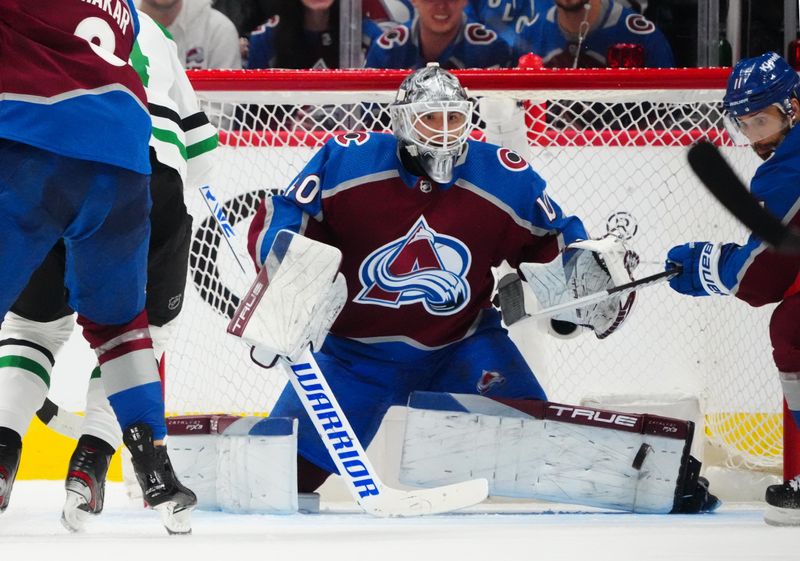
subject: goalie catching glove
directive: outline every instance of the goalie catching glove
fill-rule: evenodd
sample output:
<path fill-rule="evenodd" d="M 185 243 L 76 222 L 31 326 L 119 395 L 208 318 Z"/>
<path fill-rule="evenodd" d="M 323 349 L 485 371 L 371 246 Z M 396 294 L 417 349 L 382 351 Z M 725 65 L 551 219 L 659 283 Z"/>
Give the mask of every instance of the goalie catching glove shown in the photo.
<path fill-rule="evenodd" d="M 228 327 L 228 332 L 244 339 L 252 345 L 251 358 L 257 364 L 266 368 L 272 367 L 280 356 L 294 361 L 309 344 L 312 350 L 319 351 L 331 326 L 346 302 L 347 292 L 345 278 L 338 272 L 342 253 L 336 248 L 282 229 L 277 235 L 264 266 L 242 301 Z"/>
<path fill-rule="evenodd" d="M 637 254 L 626 248 L 622 240 L 613 234 L 600 239 L 580 241 L 568 245 L 565 251 L 574 253 L 565 264 L 562 254 L 547 264 L 531 263 L 520 264 L 520 270 L 538 300 L 541 307 L 546 308 L 609 289 L 633 281 L 632 272 L 639 262 Z M 553 317 L 554 320 L 591 328 L 599 339 L 607 337 L 621 326 L 631 311 L 635 298 L 635 292 L 614 294 L 602 301 L 584 307 L 568 310 Z"/>

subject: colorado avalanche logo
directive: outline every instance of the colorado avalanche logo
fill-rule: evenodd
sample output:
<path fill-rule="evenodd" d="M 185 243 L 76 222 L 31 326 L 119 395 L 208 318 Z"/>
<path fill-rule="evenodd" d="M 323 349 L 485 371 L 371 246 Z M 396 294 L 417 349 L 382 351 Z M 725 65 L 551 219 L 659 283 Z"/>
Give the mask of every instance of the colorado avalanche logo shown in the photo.
<path fill-rule="evenodd" d="M 476 388 L 481 395 L 486 394 L 493 386 L 505 384 L 506 380 L 501 374 L 495 371 L 491 371 L 483 370 L 482 375 L 477 383 Z"/>
<path fill-rule="evenodd" d="M 381 247 L 369 255 L 361 265 L 359 275 L 363 288 L 354 300 L 355 302 L 397 308 L 407 304 L 420 302 L 429 313 L 436 315 L 451 315 L 462 309 L 470 299 L 470 289 L 465 277 L 471 265 L 471 255 L 467 247 L 455 238 L 439 234 L 429 227 L 422 216 L 405 236 Z"/>

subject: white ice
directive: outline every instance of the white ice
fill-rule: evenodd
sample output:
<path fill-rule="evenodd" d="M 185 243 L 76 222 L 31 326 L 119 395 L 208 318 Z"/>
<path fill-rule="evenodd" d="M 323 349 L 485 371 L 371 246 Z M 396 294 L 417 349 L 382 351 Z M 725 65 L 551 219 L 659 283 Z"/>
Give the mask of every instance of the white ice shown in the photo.
<path fill-rule="evenodd" d="M 219 512 L 194 512 L 192 536 L 167 536 L 156 513 L 129 503 L 121 484 L 109 484 L 105 511 L 80 534 L 69 534 L 59 523 L 64 484 L 56 481 L 17 481 L 9 508 L 0 518 L 0 561 L 29 559 L 111 561 L 132 559 L 182 561 L 259 559 L 279 561 L 297 560 L 440 561 L 562 561 L 661 561 L 745 561 L 800 560 L 800 528 L 774 528 L 763 523 L 761 505 L 728 505 L 711 515 L 638 515 L 584 510 L 556 505 L 509 505 L 507 514 L 472 513 L 443 515 L 413 519 L 376 519 L 363 514 L 342 512 L 334 505 L 321 514 L 280 516 L 226 514 Z"/>

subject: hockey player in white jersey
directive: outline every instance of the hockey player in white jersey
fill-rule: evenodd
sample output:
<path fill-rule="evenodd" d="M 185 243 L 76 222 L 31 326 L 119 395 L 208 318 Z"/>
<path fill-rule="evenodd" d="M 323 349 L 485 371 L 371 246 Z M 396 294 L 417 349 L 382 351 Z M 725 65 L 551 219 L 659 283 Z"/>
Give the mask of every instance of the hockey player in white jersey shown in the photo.
<path fill-rule="evenodd" d="M 211 153 L 217 143 L 217 132 L 197 105 L 197 99 L 177 56 L 175 45 L 158 25 L 145 14 L 140 14 L 141 28 L 131 56 L 131 63 L 139 74 L 146 89 L 153 130 L 150 141 L 150 158 L 153 170 L 150 186 L 152 202 L 146 307 L 155 354 L 163 366 L 171 332 L 181 308 L 187 272 L 189 246 L 191 238 L 191 219 L 185 207 L 183 195 L 184 184 L 194 186 L 206 180 L 212 164 Z M 6 316 L 0 331 L 0 361 L 26 355 L 25 347 L 37 347 L 46 359 L 33 366 L 49 376 L 59 349 L 72 333 L 74 320 L 64 287 L 64 245 L 59 243 L 49 254 Z M 71 458 L 66 478 L 66 497 L 61 521 L 71 532 L 82 529 L 87 518 L 102 511 L 105 479 L 111 457 L 122 440 L 122 434 L 104 391 L 98 367 L 91 373 L 82 435 Z M 45 384 L 28 384 L 28 388 L 37 388 L 38 392 L 24 399 L 31 404 L 30 417 L 43 401 L 47 404 L 38 414 L 46 422 L 53 414 L 53 404 L 45 399 L 47 388 Z M 179 487 L 168 461 L 163 466 L 140 466 L 136 473 L 154 473 L 168 484 L 171 479 Z M 164 520 L 169 532 L 189 532 L 188 520 Z M 158 491 L 152 483 L 139 477 L 145 499 Z M 14 395 L 5 391 L 0 401 Z M 145 461 L 133 454 L 133 463 Z"/>

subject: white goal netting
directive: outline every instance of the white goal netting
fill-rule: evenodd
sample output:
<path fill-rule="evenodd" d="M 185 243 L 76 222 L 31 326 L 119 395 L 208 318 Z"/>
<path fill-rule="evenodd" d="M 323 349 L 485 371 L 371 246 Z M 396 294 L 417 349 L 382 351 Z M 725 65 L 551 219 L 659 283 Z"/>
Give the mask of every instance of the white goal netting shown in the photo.
<path fill-rule="evenodd" d="M 463 76 L 473 96 L 503 96 L 524 103 L 531 164 L 548 183 L 551 194 L 566 211 L 582 216 L 591 235 L 599 236 L 613 228 L 624 229 L 642 260 L 637 277 L 661 271 L 668 247 L 691 240 L 745 241 L 747 233 L 702 187 L 686 164 L 686 147 L 701 137 L 718 142 L 742 178 L 749 179 L 759 162 L 749 149 L 729 146 L 721 128 L 720 102 L 725 84 L 722 78 L 703 90 L 676 87 L 669 71 L 655 71 L 645 88 L 639 70 L 637 85 L 628 88 L 622 71 L 613 89 L 574 86 L 575 73 L 553 73 L 531 85 L 521 74 L 505 70 L 501 91 L 495 78 Z M 766 468 L 781 463 L 781 391 L 771 354 L 766 325 L 772 308 L 753 309 L 731 297 L 687 298 L 675 294 L 664 284 L 641 291 L 637 307 L 622 332 L 600 342 L 589 334 L 569 340 L 553 339 L 532 322 L 513 328 L 532 346 L 524 350 L 552 401 L 577 403 L 584 395 L 602 393 L 643 394 L 687 393 L 700 396 L 710 438 L 729 449 L 735 462 Z M 244 247 L 247 225 L 261 196 L 285 188 L 319 146 L 334 134 L 351 130 L 385 131 L 388 124 L 387 106 L 401 77 L 374 79 L 367 72 L 282 74 L 281 87 L 272 90 L 268 73 L 215 73 L 193 78 L 204 108 L 221 129 L 216 178 L 212 185 Z M 246 348 L 224 332 L 226 324 L 251 278 L 243 278 L 198 193 L 187 193 L 187 204 L 195 218 L 189 283 L 181 324 L 170 360 L 167 387 L 167 406 L 170 413 L 213 412 L 268 414 L 285 382 L 278 374 L 251 366 Z"/>

